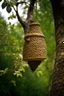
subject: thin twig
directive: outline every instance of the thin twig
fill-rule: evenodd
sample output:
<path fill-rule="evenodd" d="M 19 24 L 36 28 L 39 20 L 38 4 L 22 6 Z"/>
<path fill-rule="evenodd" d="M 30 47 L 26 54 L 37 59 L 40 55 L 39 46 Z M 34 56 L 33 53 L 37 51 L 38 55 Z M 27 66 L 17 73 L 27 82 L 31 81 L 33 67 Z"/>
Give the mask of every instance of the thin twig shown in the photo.
<path fill-rule="evenodd" d="M 18 20 L 24 29 L 25 29 L 26 25 L 24 21 L 20 18 L 18 11 L 18 4 L 16 7 L 16 10 L 14 6 L 12 6 L 15 12 L 18 19 Z"/>
<path fill-rule="evenodd" d="M 23 4 L 23 3 L 27 4 L 27 2 L 21 1 L 19 2 L 17 2 L 16 5 L 17 7 L 19 4 Z"/>
<path fill-rule="evenodd" d="M 25 30 L 26 25 L 25 22 L 25 21 L 22 20 L 19 15 L 18 11 L 18 7 L 17 5 L 16 10 L 17 8 L 16 13 L 18 20 Z"/>

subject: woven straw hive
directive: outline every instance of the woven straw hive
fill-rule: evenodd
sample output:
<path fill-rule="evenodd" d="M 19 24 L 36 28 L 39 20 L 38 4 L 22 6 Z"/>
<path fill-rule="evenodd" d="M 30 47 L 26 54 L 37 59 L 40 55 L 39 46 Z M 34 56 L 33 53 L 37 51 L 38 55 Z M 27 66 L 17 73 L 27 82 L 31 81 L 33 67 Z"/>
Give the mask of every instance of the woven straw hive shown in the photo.
<path fill-rule="evenodd" d="M 43 61 L 46 57 L 46 47 L 45 38 L 41 30 L 39 23 L 33 23 L 29 26 L 29 30 L 25 33 L 25 39 L 24 37 L 25 41 L 23 51 L 23 57 L 24 61 L 28 61 L 28 63 L 33 71 L 34 69 L 35 71 L 36 67 L 41 63 L 42 59 Z"/>

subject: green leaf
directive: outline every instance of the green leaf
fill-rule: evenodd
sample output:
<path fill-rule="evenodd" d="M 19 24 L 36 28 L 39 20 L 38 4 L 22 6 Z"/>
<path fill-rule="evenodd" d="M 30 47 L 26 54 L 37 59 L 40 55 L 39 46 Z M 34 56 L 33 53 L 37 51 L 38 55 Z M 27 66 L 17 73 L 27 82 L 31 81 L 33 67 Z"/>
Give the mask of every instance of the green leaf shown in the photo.
<path fill-rule="evenodd" d="M 2 0 L 0 0 L 1 3 Z"/>
<path fill-rule="evenodd" d="M 11 83 L 15 86 L 16 86 L 16 82 L 13 80 L 11 80 Z"/>
<path fill-rule="evenodd" d="M 2 4 L 2 9 L 4 9 L 7 5 L 6 1 L 5 3 L 4 1 Z"/>
<path fill-rule="evenodd" d="M 42 71 L 38 71 L 37 74 L 38 78 L 39 77 L 42 75 Z"/>
<path fill-rule="evenodd" d="M 16 2 L 12 1 L 10 1 L 11 6 L 12 5 L 16 5 Z"/>
<path fill-rule="evenodd" d="M 12 9 L 10 5 L 9 4 L 6 8 L 6 10 L 9 14 L 12 10 Z"/>
<path fill-rule="evenodd" d="M 17 18 L 15 17 L 17 16 L 12 13 L 13 14 L 9 16 L 8 19 L 12 19 Z"/>

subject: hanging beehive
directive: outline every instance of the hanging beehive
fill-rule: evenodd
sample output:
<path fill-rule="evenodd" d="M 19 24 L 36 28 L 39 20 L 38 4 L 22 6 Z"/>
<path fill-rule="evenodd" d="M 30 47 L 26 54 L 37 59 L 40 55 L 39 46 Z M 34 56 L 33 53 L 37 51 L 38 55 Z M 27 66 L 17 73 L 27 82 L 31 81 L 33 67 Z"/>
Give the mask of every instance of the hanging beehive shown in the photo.
<path fill-rule="evenodd" d="M 41 30 L 39 23 L 31 23 L 29 27 L 29 29 L 26 33 L 25 31 L 25 38 L 24 36 L 25 41 L 23 51 L 23 60 L 28 62 L 29 65 L 32 70 L 34 71 L 41 62 L 42 61 L 46 58 L 46 47 L 45 38 Z"/>

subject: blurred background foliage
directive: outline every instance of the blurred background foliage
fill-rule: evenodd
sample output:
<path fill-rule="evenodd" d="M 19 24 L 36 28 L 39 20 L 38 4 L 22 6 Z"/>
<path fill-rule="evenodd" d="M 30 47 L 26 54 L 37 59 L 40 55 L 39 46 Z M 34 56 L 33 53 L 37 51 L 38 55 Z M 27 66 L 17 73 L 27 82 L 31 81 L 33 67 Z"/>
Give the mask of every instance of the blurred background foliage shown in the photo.
<path fill-rule="evenodd" d="M 27 64 L 27 62 L 24 62 L 23 59 L 22 53 L 23 51 L 24 37 L 23 29 L 19 23 L 14 24 L 8 23 L 6 23 L 0 12 L 0 96 L 50 96 L 51 81 L 53 68 L 54 68 L 55 58 L 55 39 L 54 24 L 52 10 L 52 8 L 49 0 L 39 0 L 37 4 L 38 10 L 34 9 L 34 19 L 40 23 L 42 31 L 44 34 L 46 39 L 47 49 L 47 57 L 45 61 L 40 64 L 35 72 L 32 72 Z M 12 17 L 16 18 L 13 16 L 15 15 L 11 16 L 7 19 L 12 19 Z M 27 8 L 27 4 L 24 8 L 25 9 Z M 24 14 L 25 16 L 25 12 L 23 12 Z M 3 0 L 0 0 L 1 1 Z"/>

